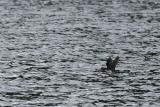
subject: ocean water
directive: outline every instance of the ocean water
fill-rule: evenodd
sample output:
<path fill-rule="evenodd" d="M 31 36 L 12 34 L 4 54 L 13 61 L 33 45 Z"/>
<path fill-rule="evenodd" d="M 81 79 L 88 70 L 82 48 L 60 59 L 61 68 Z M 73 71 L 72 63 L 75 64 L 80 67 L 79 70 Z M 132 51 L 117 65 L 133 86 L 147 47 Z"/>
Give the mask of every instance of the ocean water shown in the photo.
<path fill-rule="evenodd" d="M 160 105 L 160 22 L 160 0 L 1 0 L 0 3 L 0 106 L 3 107 L 159 107 Z M 116 68 L 117 72 L 112 72 L 106 69 L 106 58 L 111 57 L 115 58 L 117 55 L 121 58 Z"/>

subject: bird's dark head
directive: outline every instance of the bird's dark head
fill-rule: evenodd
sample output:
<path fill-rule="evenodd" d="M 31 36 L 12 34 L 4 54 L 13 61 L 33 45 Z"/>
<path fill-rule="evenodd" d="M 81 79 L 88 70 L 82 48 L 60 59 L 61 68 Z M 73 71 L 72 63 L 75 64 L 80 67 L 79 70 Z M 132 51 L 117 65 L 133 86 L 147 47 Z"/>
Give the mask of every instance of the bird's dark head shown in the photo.
<path fill-rule="evenodd" d="M 107 69 L 110 70 L 111 69 L 112 59 L 113 58 L 109 57 L 106 62 Z"/>

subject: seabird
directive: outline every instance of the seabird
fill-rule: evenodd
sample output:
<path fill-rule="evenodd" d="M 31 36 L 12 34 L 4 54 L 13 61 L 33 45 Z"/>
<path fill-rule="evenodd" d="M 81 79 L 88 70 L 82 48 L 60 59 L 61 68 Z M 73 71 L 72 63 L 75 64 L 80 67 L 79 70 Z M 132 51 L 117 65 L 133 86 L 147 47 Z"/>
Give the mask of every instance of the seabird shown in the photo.
<path fill-rule="evenodd" d="M 115 70 L 115 68 L 119 60 L 119 56 L 117 56 L 113 61 L 111 57 L 109 57 L 106 62 L 107 69 L 112 71 L 113 73 Z"/>

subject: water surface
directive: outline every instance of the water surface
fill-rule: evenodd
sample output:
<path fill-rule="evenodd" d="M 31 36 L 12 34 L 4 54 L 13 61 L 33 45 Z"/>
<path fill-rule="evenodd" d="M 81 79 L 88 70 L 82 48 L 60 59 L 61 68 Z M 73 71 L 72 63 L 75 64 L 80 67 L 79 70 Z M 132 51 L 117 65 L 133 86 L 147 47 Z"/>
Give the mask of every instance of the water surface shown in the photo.
<path fill-rule="evenodd" d="M 160 23 L 160 2 L 157 0 L 127 0 L 129 1 L 121 0 L 44 0 L 0 0 L 0 7 L 0 69 L 0 106 L 5 107 L 159 107 L 160 105 Z M 120 56 L 120 61 L 117 67 L 117 72 L 116 73 L 106 70 L 104 72 L 106 58 L 110 56 L 113 57 Z"/>

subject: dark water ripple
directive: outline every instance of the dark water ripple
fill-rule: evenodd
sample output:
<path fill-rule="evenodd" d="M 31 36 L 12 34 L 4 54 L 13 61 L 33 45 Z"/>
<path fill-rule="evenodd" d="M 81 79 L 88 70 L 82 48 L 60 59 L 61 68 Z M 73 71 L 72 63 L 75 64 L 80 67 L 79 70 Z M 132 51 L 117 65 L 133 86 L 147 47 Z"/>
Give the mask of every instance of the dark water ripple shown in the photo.
<path fill-rule="evenodd" d="M 156 0 L 101 0 L 78 0 L 76 1 L 70 0 L 1 0 L 0 3 L 1 18 L 0 23 L 0 73 L 0 106 L 3 107 L 82 107 L 153 107 L 160 107 L 160 32 L 160 12 L 160 2 Z M 120 61 L 117 68 L 117 72 L 114 73 L 106 70 L 105 63 L 106 58 L 110 56 L 116 57 L 115 56 L 120 56 Z"/>

